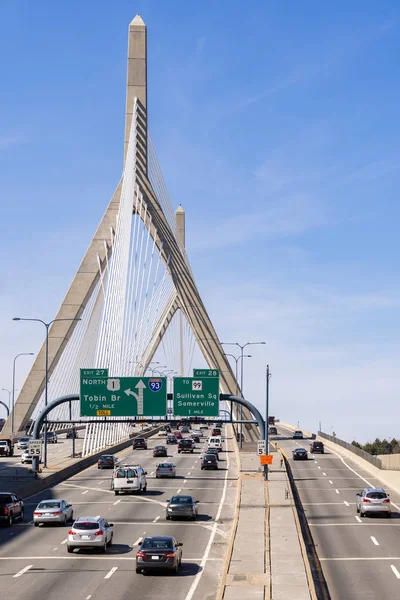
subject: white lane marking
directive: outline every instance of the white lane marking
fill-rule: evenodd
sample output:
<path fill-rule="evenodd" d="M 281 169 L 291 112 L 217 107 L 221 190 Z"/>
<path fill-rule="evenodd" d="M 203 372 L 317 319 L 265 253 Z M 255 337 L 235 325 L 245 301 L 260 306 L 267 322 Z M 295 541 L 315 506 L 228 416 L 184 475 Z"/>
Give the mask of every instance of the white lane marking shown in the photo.
<path fill-rule="evenodd" d="M 358 522 L 361 523 L 362 523 L 362 519 L 357 515 L 355 517 Z"/>
<path fill-rule="evenodd" d="M 86 491 L 82 492 L 82 496 L 83 495 L 88 493 L 88 490 L 84 490 Z"/>
<path fill-rule="evenodd" d="M 375 545 L 378 546 L 379 546 L 379 543 L 374 536 L 370 536 L 370 538 Z"/>
<path fill-rule="evenodd" d="M 121 499 L 119 499 L 112 504 L 115 506 L 121 502 Z"/>
<path fill-rule="evenodd" d="M 326 476 L 326 474 L 327 473 L 323 472 L 323 475 Z"/>
<path fill-rule="evenodd" d="M 321 468 L 318 464 L 318 469 L 322 469 Z"/>
<path fill-rule="evenodd" d="M 98 485 L 100 485 L 105 481 L 103 480 L 99 482 Z"/>
<path fill-rule="evenodd" d="M 115 572 L 118 568 L 119 567 L 113 567 L 106 575 L 104 578 L 107 579 L 111 578 L 111 577 Z"/>
<path fill-rule="evenodd" d="M 336 493 L 338 494 L 341 492 L 337 489 L 335 489 Z"/>
<path fill-rule="evenodd" d="M 15 578 L 17 578 L 21 576 L 25 573 L 34 566 L 32 565 L 28 565 L 13 576 Z"/>
<path fill-rule="evenodd" d="M 140 537 L 134 542 L 133 546 L 135 546 L 139 545 L 139 541 L 140 543 L 143 539 L 142 535 L 141 537 Z"/>
<path fill-rule="evenodd" d="M 177 492 L 178 495 L 181 491 L 181 488 L 179 488 Z"/>
<path fill-rule="evenodd" d="M 64 539 L 61 543 L 63 545 L 67 543 L 68 542 L 68 538 Z"/>
<path fill-rule="evenodd" d="M 349 507 L 351 505 L 346 501 L 342 502 L 347 506 Z"/>
<path fill-rule="evenodd" d="M 86 600 L 90 600 L 92 597 L 92 595 L 88 595 L 86 598 Z"/>
<path fill-rule="evenodd" d="M 188 480 L 184 479 L 183 484 L 187 483 L 187 481 Z"/>
<path fill-rule="evenodd" d="M 391 565 L 391 569 L 396 577 L 399 579 L 400 579 L 400 574 L 396 567 L 393 565 Z"/>
<path fill-rule="evenodd" d="M 58 547 L 56 547 L 52 549 L 54 550 L 52 551 L 56 551 L 58 548 Z"/>
<path fill-rule="evenodd" d="M 330 482 L 328 483 L 333 484 L 333 481 L 331 480 L 328 481 Z"/>
<path fill-rule="evenodd" d="M 191 472 L 188 472 L 188 476 L 192 475 L 191 474 Z"/>
<path fill-rule="evenodd" d="M 149 474 L 152 475 L 154 474 L 154 471 L 153 471 Z"/>
<path fill-rule="evenodd" d="M 218 522 L 221 515 L 222 510 L 226 495 L 230 460 L 229 459 L 229 453 L 227 453 L 227 468 L 225 473 L 223 490 L 220 501 L 214 524 L 210 536 L 209 541 L 205 550 L 199 566 L 198 571 L 184 600 L 192 600 L 194 594 L 200 581 L 202 575 L 216 534 L 218 527 Z"/>
<path fill-rule="evenodd" d="M 153 521 L 153 523 L 156 523 L 160 518 L 160 516 L 157 516 Z"/>

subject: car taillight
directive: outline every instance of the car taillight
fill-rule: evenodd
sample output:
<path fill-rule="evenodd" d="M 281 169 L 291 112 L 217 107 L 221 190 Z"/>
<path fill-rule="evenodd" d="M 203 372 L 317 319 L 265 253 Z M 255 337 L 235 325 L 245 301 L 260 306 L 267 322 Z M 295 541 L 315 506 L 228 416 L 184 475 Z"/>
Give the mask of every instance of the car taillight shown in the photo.
<path fill-rule="evenodd" d="M 9 510 L 8 507 L 5 506 L 4 509 L 4 515 L 8 515 L 9 514 Z"/>
<path fill-rule="evenodd" d="M 390 499 L 388 498 L 383 501 L 385 503 L 390 503 Z"/>
<path fill-rule="evenodd" d="M 43 512 L 35 511 L 32 513 L 35 515 L 41 515 L 42 513 Z"/>
<path fill-rule="evenodd" d="M 171 468 L 168 470 L 171 472 L 173 472 L 173 469 Z"/>
<path fill-rule="evenodd" d="M 371 500 L 367 498 L 363 498 L 362 502 L 366 503 L 370 503 L 371 501 Z"/>
<path fill-rule="evenodd" d="M 59 515 L 63 514 L 61 510 L 59 511 L 57 511 L 52 514 Z"/>
<path fill-rule="evenodd" d="M 166 558 L 174 558 L 175 554 L 175 552 L 167 552 L 166 554 L 165 552 L 163 556 Z"/>
<path fill-rule="evenodd" d="M 146 558 L 147 556 L 147 554 L 145 552 L 141 551 L 140 550 L 137 554 L 137 557 Z"/>
<path fill-rule="evenodd" d="M 103 535 L 103 531 L 101 530 L 97 531 L 93 534 L 96 536 L 101 536 Z"/>
<path fill-rule="evenodd" d="M 68 535 L 76 535 L 76 531 L 75 531 L 72 529 L 70 529 L 68 533 Z"/>

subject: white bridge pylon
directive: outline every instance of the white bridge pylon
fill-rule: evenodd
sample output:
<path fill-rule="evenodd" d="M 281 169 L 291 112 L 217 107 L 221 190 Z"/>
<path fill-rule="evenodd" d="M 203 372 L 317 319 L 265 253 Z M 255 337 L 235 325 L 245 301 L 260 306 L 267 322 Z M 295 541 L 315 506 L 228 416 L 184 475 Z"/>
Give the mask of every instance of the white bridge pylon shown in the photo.
<path fill-rule="evenodd" d="M 79 368 L 108 368 L 111 377 L 141 375 L 145 373 L 159 346 L 179 331 L 180 343 L 189 359 L 177 367 L 181 375 L 187 375 L 196 342 L 210 368 L 219 368 L 222 393 L 235 393 L 237 388 L 234 376 L 200 296 L 185 251 L 184 211 L 181 207 L 174 213 L 147 127 L 147 31 L 143 21 L 138 14 L 129 26 L 124 167 L 121 179 L 57 314 L 56 319 L 80 318 L 80 321 L 56 321 L 49 331 L 49 400 L 65 394 L 79 393 Z M 23 432 L 30 419 L 34 419 L 44 405 L 45 349 L 43 344 L 15 404 L 15 432 Z M 86 426 L 83 452 L 84 456 L 128 438 L 133 429 L 126 423 L 113 423 L 111 416 L 107 423 L 94 421 Z M 69 417 L 68 406 L 61 405 L 50 413 L 49 420 L 66 421 Z M 139 414 L 143 390 L 131 391 L 137 401 Z M 73 418 L 79 418 L 79 405 L 73 404 Z M 4 427 L 4 434 L 11 434 L 11 418 Z M 179 315 L 180 327 L 174 327 Z"/>

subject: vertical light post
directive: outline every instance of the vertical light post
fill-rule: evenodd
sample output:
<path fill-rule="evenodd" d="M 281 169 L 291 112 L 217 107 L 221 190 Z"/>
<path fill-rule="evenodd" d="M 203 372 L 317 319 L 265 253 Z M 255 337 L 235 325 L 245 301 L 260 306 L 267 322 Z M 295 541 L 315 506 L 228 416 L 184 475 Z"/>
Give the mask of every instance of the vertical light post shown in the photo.
<path fill-rule="evenodd" d="M 49 348 L 49 329 L 51 325 L 55 322 L 64 321 L 68 321 L 72 322 L 82 320 L 79 318 L 64 318 L 54 319 L 47 323 L 41 319 L 33 318 L 22 318 L 16 317 L 12 319 L 15 321 L 26 321 L 39 322 L 43 324 L 46 329 L 45 352 L 45 407 L 48 403 L 48 370 Z M 44 434 L 43 438 L 44 444 L 43 463 L 43 467 L 46 468 L 47 466 L 47 416 L 44 425 Z M 14 417 L 14 411 L 13 409 L 12 424 Z M 13 401 L 14 404 L 14 398 Z"/>
<path fill-rule="evenodd" d="M 18 357 L 23 356 L 31 356 L 35 353 L 20 353 L 14 357 L 13 364 L 12 386 L 12 412 L 11 419 L 12 437 L 13 439 L 14 433 L 14 417 L 15 395 L 15 377 L 16 361 Z"/>
<path fill-rule="evenodd" d="M 244 386 L 243 382 L 244 378 L 244 366 L 243 362 L 244 356 L 244 348 L 250 345 L 264 345 L 266 344 L 265 340 L 260 342 L 247 342 L 246 344 L 242 345 L 236 342 L 234 343 L 221 343 L 221 345 L 235 345 L 239 347 L 241 351 L 240 360 L 241 358 L 241 395 L 244 399 Z M 241 404 L 240 411 L 240 421 L 241 419 L 240 428 L 240 447 L 242 450 L 242 439 L 243 435 L 242 433 L 243 425 L 242 420 L 243 422 L 243 407 Z"/>
<path fill-rule="evenodd" d="M 235 361 L 235 368 L 236 388 L 236 397 L 238 394 L 238 363 L 241 358 L 241 356 L 237 357 L 235 355 L 228 353 L 227 353 L 223 355 L 232 357 Z M 231 400 L 231 420 L 232 422 L 233 412 L 233 403 Z M 250 355 L 244 355 L 243 358 L 249 358 L 252 356 Z"/>
<path fill-rule="evenodd" d="M 9 390 L 5 388 L 2 388 L 2 391 L 4 391 L 8 393 L 8 407 L 10 410 L 11 406 L 11 400 L 12 390 Z M 14 392 L 18 391 L 18 389 L 15 389 Z"/>

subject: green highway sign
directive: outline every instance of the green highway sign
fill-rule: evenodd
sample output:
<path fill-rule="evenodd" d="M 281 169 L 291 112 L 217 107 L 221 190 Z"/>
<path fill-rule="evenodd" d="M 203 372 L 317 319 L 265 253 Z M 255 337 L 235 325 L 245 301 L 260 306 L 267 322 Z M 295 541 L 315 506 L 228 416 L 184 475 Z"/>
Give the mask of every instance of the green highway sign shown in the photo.
<path fill-rule="evenodd" d="M 219 416 L 219 377 L 206 377 L 202 378 L 194 377 L 175 377 L 173 381 L 174 383 L 173 389 L 174 403 L 174 415 L 181 416 Z"/>
<path fill-rule="evenodd" d="M 193 377 L 197 378 L 212 377 L 219 377 L 220 373 L 221 372 L 217 369 L 193 369 Z"/>
<path fill-rule="evenodd" d="M 162 416 L 166 415 L 167 397 L 167 379 L 163 377 L 108 377 L 108 370 L 96 369 L 81 369 L 80 386 L 80 413 L 82 417 L 99 417 L 114 416 L 118 417 L 143 416 Z"/>

